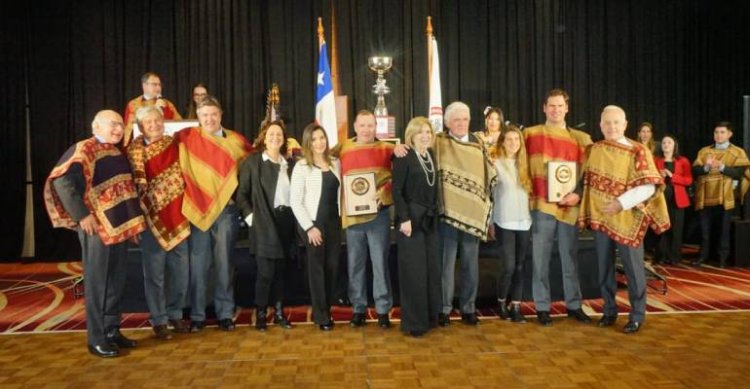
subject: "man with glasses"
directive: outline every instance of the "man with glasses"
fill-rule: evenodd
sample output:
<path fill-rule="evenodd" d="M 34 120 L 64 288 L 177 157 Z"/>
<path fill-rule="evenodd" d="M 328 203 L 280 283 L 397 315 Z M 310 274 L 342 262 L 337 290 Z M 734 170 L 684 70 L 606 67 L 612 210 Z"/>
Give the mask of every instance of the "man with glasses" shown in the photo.
<path fill-rule="evenodd" d="M 121 334 L 119 329 L 121 317 L 120 302 L 124 290 L 126 275 L 127 239 L 137 240 L 139 233 L 145 229 L 145 222 L 140 209 L 138 196 L 127 158 L 116 145 L 120 142 L 123 136 L 123 120 L 117 112 L 106 110 L 98 112 L 92 124 L 93 136 L 74 145 L 65 152 L 45 183 L 44 192 L 45 204 L 53 226 L 57 228 L 67 228 L 77 231 L 81 246 L 84 271 L 85 305 L 88 348 L 91 354 L 104 358 L 120 356 L 120 349 L 136 347 L 136 341 L 127 338 Z"/>
<path fill-rule="evenodd" d="M 164 120 L 181 120 L 182 118 L 174 104 L 161 95 L 162 89 L 162 84 L 159 75 L 153 72 L 147 72 L 141 78 L 143 94 L 129 101 L 125 109 L 124 115 L 125 130 L 123 138 L 123 146 L 127 146 L 132 139 L 133 126 L 135 123 L 135 114 L 138 109 L 144 106 L 158 106 L 162 111 Z"/>

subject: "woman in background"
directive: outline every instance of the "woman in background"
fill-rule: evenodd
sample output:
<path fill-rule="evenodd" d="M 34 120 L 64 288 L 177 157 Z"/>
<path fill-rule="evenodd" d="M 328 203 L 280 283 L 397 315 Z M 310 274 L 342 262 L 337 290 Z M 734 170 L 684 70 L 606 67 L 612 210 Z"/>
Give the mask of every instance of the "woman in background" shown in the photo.
<path fill-rule="evenodd" d="M 485 130 L 474 132 L 474 134 L 482 143 L 485 147 L 491 160 L 494 160 L 497 151 L 495 147 L 499 135 L 506 129 L 504 116 L 501 108 L 497 107 L 487 106 L 484 111 L 485 121 Z"/>
<path fill-rule="evenodd" d="M 656 144 L 654 140 L 654 129 L 652 124 L 648 122 L 642 122 L 638 127 L 637 140 L 648 148 L 651 153 L 654 154 L 656 150 Z"/>
<path fill-rule="evenodd" d="M 410 148 L 406 157 L 393 159 L 393 186 L 392 190 L 397 217 L 398 266 L 400 285 L 401 330 L 415 337 L 423 336 L 428 330 L 437 326 L 438 315 L 441 311 L 442 301 L 442 270 L 438 248 L 438 195 L 437 170 L 434 155 L 431 148 L 434 137 L 434 132 L 428 119 L 424 117 L 416 117 L 408 123 L 405 133 L 405 142 Z"/>
<path fill-rule="evenodd" d="M 528 171 L 528 161 L 522 133 L 516 126 L 511 125 L 498 137 L 496 146 L 497 158 L 494 163 L 498 176 L 498 181 L 493 190 L 493 206 L 492 220 L 495 225 L 495 237 L 498 245 L 502 267 L 498 282 L 497 296 L 499 305 L 499 317 L 518 323 L 525 323 L 520 307 L 523 290 L 523 276 L 525 259 L 531 236 L 531 225 L 532 221 L 529 209 L 529 196 L 531 189 L 531 182 Z"/>
<path fill-rule="evenodd" d="M 292 173 L 291 184 L 291 207 L 304 237 L 306 251 L 313 320 L 322 331 L 329 331 L 335 326 L 330 314 L 330 309 L 334 296 L 334 291 L 338 269 L 341 238 L 341 229 L 339 208 L 340 186 L 340 162 L 331 156 L 326 132 L 319 124 L 311 123 L 304 130 L 302 138 L 302 159 L 298 161 Z"/>
<path fill-rule="evenodd" d="M 192 88 L 192 93 L 189 102 L 186 106 L 186 111 L 183 117 L 186 119 L 194 120 L 197 119 L 196 107 L 198 102 L 208 96 L 207 87 L 202 83 L 196 83 Z"/>
<path fill-rule="evenodd" d="M 657 168 L 664 179 L 665 183 L 664 195 L 667 202 L 668 210 L 672 228 L 662 234 L 655 258 L 655 262 L 663 261 L 667 264 L 675 264 L 681 261 L 681 250 L 684 222 L 684 209 L 691 205 L 687 192 L 687 186 L 691 185 L 693 181 L 690 161 L 679 154 L 679 146 L 675 137 L 671 135 L 666 135 L 662 138 L 660 150 L 656 154 L 655 160 Z"/>

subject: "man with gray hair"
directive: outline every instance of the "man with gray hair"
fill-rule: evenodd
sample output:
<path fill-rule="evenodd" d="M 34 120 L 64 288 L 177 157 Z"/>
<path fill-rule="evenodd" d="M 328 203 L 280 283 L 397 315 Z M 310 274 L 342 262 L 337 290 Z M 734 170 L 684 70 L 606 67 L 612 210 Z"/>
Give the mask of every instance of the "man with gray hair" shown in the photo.
<path fill-rule="evenodd" d="M 582 228 L 589 227 L 593 230 L 599 269 L 599 282 L 604 303 L 604 313 L 598 324 L 600 328 L 611 326 L 615 323 L 618 313 L 615 298 L 617 287 L 615 276 L 615 246 L 618 250 L 627 277 L 628 292 L 631 309 L 628 323 L 623 328 L 624 333 L 634 333 L 639 331 L 645 318 L 646 298 L 646 283 L 643 256 L 643 239 L 649 226 L 659 235 L 671 227 L 665 199 L 662 193 L 664 183 L 649 149 L 639 142 L 627 139 L 624 135 L 627 124 L 625 111 L 617 105 L 606 106 L 601 115 L 600 127 L 605 139 L 593 145 L 583 169 L 584 185 L 578 224 Z"/>
<path fill-rule="evenodd" d="M 124 124 L 120 114 L 110 110 L 99 111 L 92 124 L 93 137 L 78 142 L 65 152 L 45 183 L 44 192 L 45 206 L 54 227 L 76 230 L 81 246 L 84 272 L 85 306 L 88 350 L 93 355 L 105 358 L 120 356 L 120 349 L 135 347 L 137 342 L 123 336 L 119 329 L 121 317 L 120 302 L 124 290 L 126 274 L 127 239 L 137 240 L 138 234 L 145 229 L 145 224 L 138 202 L 138 197 L 127 158 L 116 145 L 122 140 Z"/>
<path fill-rule="evenodd" d="M 442 285 L 443 295 L 438 324 L 447 327 L 450 323 L 449 316 L 453 309 L 456 258 L 460 248 L 460 257 L 459 306 L 463 323 L 476 326 L 479 322 L 476 313 L 475 301 L 477 296 L 479 277 L 478 257 L 480 240 L 486 240 L 491 209 L 491 190 L 495 177 L 495 170 L 490 163 L 481 142 L 473 135 L 469 133 L 470 115 L 470 108 L 462 102 L 456 101 L 446 107 L 444 118 L 449 133 L 439 133 L 435 139 L 434 149 L 438 167 L 439 191 L 442 200 L 439 230 L 441 241 L 439 251 L 442 261 Z"/>
<path fill-rule="evenodd" d="M 179 166 L 179 147 L 172 137 L 165 134 L 163 115 L 157 106 L 143 106 L 136 111 L 136 120 L 142 133 L 128 145 L 128 154 L 148 228 L 141 235 L 141 251 L 146 301 L 151 315 L 151 321 L 156 339 L 169 340 L 172 336 L 167 327 L 168 323 L 172 325 L 175 332 L 188 332 L 188 327 L 182 322 L 189 273 L 188 240 L 190 233 L 190 225 L 187 219 L 182 213 L 183 198 L 185 185 Z"/>

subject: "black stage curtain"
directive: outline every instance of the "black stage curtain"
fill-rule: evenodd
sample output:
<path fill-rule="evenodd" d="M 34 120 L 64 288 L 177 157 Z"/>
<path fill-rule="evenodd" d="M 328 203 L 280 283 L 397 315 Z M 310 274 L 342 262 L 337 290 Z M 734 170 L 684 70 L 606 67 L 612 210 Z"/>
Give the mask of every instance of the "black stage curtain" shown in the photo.
<path fill-rule="evenodd" d="M 26 159 L 25 82 L 26 72 L 24 59 L 26 54 L 24 18 L 18 16 L 23 14 L 24 9 L 13 2 L 1 2 L 0 7 L 0 69 L 0 137 L 4 142 L 0 152 L 3 188 L 0 192 L 0 204 L 3 204 L 3 215 L 0 224 L 0 260 L 16 259 L 22 250 L 26 183 Z"/>
<path fill-rule="evenodd" d="M 2 174 L 11 191 L 3 195 L 7 204 L 23 204 L 17 194 L 23 183 L 23 121 L 18 110 L 23 101 L 23 71 L 14 52 L 28 52 L 28 66 L 36 211 L 37 254 L 41 258 L 76 258 L 79 254 L 73 233 L 52 230 L 42 206 L 41 191 L 44 179 L 62 152 L 74 142 L 89 135 L 92 116 L 102 108 L 122 110 L 129 99 L 140 94 L 140 75 L 149 70 L 161 74 L 165 95 L 182 108 L 189 98 L 191 85 L 201 80 L 225 107 L 224 125 L 253 138 L 263 114 L 266 92 L 274 81 L 280 85 L 283 113 L 295 137 L 313 119 L 317 55 L 316 17 L 323 16 L 327 42 L 331 42 L 331 4 L 335 4 L 342 91 L 350 97 L 350 115 L 362 108 L 373 108 L 376 98 L 370 91 L 375 78 L 367 67 L 368 56 L 385 53 L 394 57 L 394 69 L 385 77 L 393 92 L 385 99 L 401 130 L 412 116 L 427 113 L 425 17 L 431 14 L 440 52 L 444 104 L 460 99 L 472 106 L 472 129 L 480 129 L 482 108 L 489 104 L 502 106 L 509 120 L 529 125 L 543 121 L 541 106 L 545 92 L 554 87 L 564 87 L 571 95 L 569 124 L 587 122 L 584 129 L 599 139 L 598 114 L 606 104 L 620 104 L 628 113 L 632 131 L 638 121 L 651 120 L 659 133 L 674 132 L 681 139 L 683 152 L 692 158 L 700 145 L 711 142 L 712 123 L 721 119 L 741 122 L 741 95 L 750 93 L 750 69 L 746 56 L 750 11 L 743 1 L 691 0 L 421 0 L 206 0 L 202 1 L 110 0 L 29 0 L 18 6 L 23 12 L 2 12 L 3 56 L 0 78 L 6 98 L 1 114 L 6 144 L 2 158 L 11 157 Z M 22 211 L 6 213 L 2 248 L 17 252 Z M 734 143 L 742 144 L 740 129 L 735 132 Z"/>

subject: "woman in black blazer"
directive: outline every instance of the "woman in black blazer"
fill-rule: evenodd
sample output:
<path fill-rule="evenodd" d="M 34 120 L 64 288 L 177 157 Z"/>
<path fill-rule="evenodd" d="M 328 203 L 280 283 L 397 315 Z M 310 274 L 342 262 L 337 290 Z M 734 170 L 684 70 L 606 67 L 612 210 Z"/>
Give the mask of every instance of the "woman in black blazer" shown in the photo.
<path fill-rule="evenodd" d="M 430 148 L 434 138 L 434 132 L 428 119 L 424 117 L 416 117 L 408 123 L 405 133 L 405 143 L 411 148 L 405 158 L 394 158 L 393 163 L 393 195 L 396 209 L 399 232 L 397 236 L 400 289 L 401 330 L 415 337 L 421 336 L 436 326 L 442 303 L 441 265 L 438 250 L 437 218 L 438 214 L 437 169 L 434 156 Z"/>
<path fill-rule="evenodd" d="M 263 332 L 267 327 L 267 308 L 270 302 L 275 304 L 274 322 L 286 330 L 293 327 L 283 313 L 283 289 L 284 270 L 291 255 L 291 249 L 295 247 L 295 220 L 290 205 L 290 174 L 292 161 L 286 159 L 286 131 L 283 123 L 279 121 L 264 123 L 254 144 L 255 152 L 244 161 L 240 169 L 237 203 L 249 228 L 249 237 L 250 253 L 255 255 L 258 270 L 255 286 L 255 300 L 257 307 L 255 328 Z"/>

